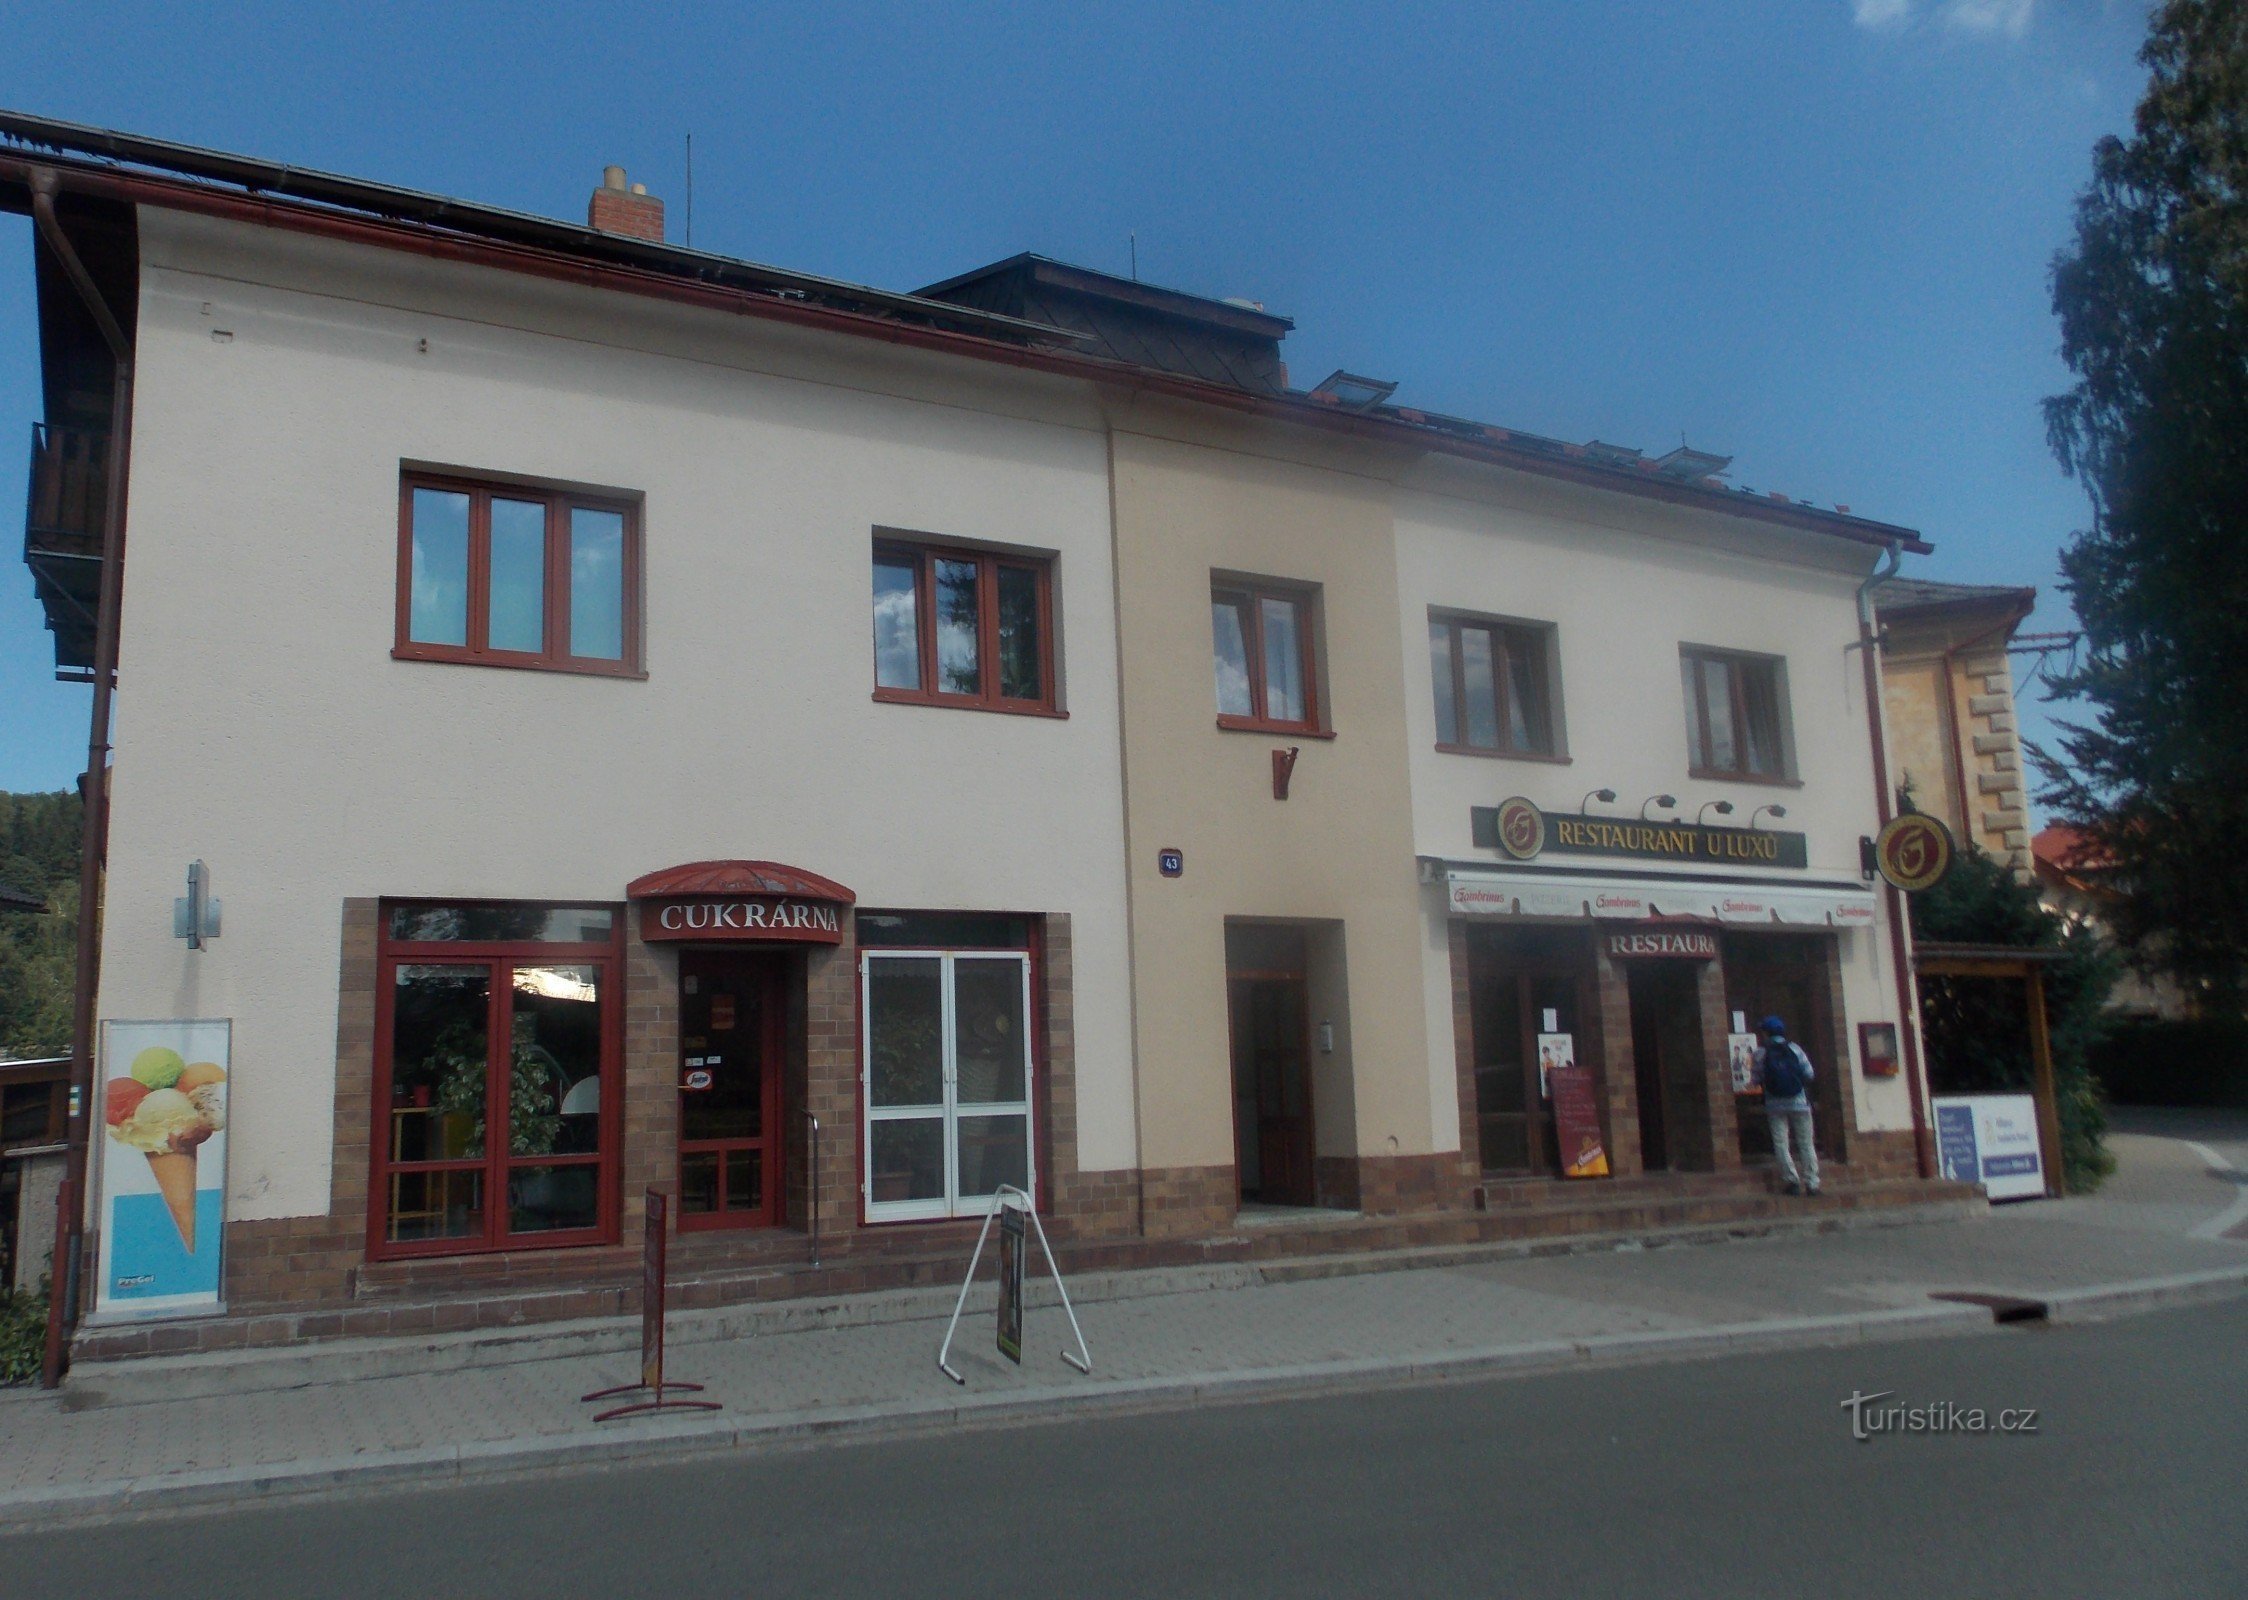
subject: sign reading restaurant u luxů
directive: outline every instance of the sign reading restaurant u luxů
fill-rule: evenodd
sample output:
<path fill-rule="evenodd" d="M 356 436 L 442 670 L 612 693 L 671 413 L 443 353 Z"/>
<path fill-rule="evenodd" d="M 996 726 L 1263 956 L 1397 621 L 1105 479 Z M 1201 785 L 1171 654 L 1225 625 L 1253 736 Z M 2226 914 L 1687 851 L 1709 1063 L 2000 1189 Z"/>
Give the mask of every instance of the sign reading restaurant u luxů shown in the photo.
<path fill-rule="evenodd" d="M 649 942 L 795 942 L 836 944 L 842 942 L 845 916 L 856 897 L 844 886 L 803 870 L 765 861 L 710 861 L 693 863 L 640 877 L 627 887 L 627 896 L 639 904 L 641 937 Z"/>
<path fill-rule="evenodd" d="M 1804 833 L 1775 830 L 1587 817 L 1577 814 L 1545 812 L 1523 797 L 1511 797 L 1495 807 L 1471 807 L 1471 835 L 1478 846 L 1498 849 L 1514 860 L 1531 860 L 1546 852 L 1556 853 L 1729 864 L 1736 866 L 1806 867 L 1808 845 Z"/>

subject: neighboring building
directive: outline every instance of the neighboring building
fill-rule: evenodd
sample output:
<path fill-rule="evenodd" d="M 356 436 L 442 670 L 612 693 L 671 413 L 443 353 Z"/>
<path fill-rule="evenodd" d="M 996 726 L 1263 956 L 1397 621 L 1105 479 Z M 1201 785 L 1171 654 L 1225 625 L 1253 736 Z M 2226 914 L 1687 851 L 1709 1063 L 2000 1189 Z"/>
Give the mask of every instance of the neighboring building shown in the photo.
<path fill-rule="evenodd" d="M 1281 316 L 1024 256 L 903 296 L 666 247 L 659 205 L 611 172 L 582 227 L 4 115 L 0 130 L 117 162 L 0 153 L 0 199 L 54 184 L 57 218 L 132 338 L 130 513 L 98 1005 L 102 1018 L 232 1018 L 224 1323 L 206 1342 L 272 1332 L 380 1331 L 397 1305 L 440 1302 L 423 1326 L 580 1314 L 621 1305 L 648 1189 L 671 1192 L 682 1232 L 673 1263 L 706 1300 L 947 1270 L 1000 1183 L 1024 1187 L 1069 1245 L 1118 1263 L 1247 1249 L 1236 1223 L 1269 1213 L 1261 1248 L 1372 1240 L 1295 1208 L 1411 1216 L 1418 1238 L 1651 1222 L 1766 1207 L 1758 1118 L 1729 1077 L 1729 1035 L 1783 1012 L 1821 1063 L 1822 1136 L 1864 1202 L 1915 1165 L 1915 1097 L 1856 1051 L 1853 1023 L 1905 1024 L 1885 911 L 1857 874 L 1857 840 L 1879 826 L 1853 605 L 1884 548 L 1926 549 L 1909 530 L 1719 483 L 1722 458 L 1577 446 L 1396 406 L 1368 379 L 1288 387 Z M 90 672 L 114 366 L 45 244 L 39 282 L 49 416 L 35 440 L 32 550 L 65 671 Z M 1583 1068 L 1609 1182 L 1568 1185 L 1545 1065 Z M 193 860 L 225 896 L 224 932 L 200 949 L 174 937 L 174 900 Z M 822 1246 L 856 1277 L 794 1276 L 816 1217 Z"/>
<path fill-rule="evenodd" d="M 2078 829 L 2066 824 L 2053 824 L 2039 831 L 2032 840 L 2032 855 L 2040 898 L 2045 907 L 2073 923 L 2088 924 L 2114 940 L 2113 906 L 2119 892 L 2112 884 L 2112 868 L 2103 851 Z M 2107 998 L 2106 1009 L 2125 1016 L 2179 1021 L 2194 1014 L 2192 999 L 2174 977 L 2158 970 L 2146 971 L 2135 963 L 2122 967 Z"/>
<path fill-rule="evenodd" d="M 1876 591 L 1892 782 L 1910 793 L 1913 805 L 1944 820 L 1957 839 L 2006 864 L 2026 880 L 2031 872 L 2026 782 L 2008 647 L 2035 605 L 2035 588 L 1965 585 L 1906 578 L 1891 581 Z"/>

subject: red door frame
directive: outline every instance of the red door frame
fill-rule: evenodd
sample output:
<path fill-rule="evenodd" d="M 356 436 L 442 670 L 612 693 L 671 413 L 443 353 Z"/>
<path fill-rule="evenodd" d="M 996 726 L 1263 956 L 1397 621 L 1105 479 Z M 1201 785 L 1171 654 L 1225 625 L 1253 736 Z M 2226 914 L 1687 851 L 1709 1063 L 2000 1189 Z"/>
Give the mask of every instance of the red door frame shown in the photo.
<path fill-rule="evenodd" d="M 678 979 L 716 967 L 732 966 L 751 970 L 761 998 L 761 1136 L 754 1139 L 732 1138 L 688 1140 L 684 1135 L 684 1100 L 693 1092 L 681 1088 L 682 1114 L 674 1161 L 684 1196 L 684 1159 L 688 1154 L 720 1153 L 716 1211 L 689 1213 L 682 1204 L 674 1211 L 680 1231 L 726 1230 L 779 1226 L 785 1222 L 787 1140 L 782 1123 L 787 1039 L 786 1016 L 789 967 L 784 953 L 766 948 L 717 946 L 681 948 Z M 725 1208 L 725 1152 L 754 1149 L 763 1152 L 764 1201 L 757 1210 L 732 1211 Z M 680 1081 L 683 1085 L 687 1058 L 684 997 L 674 1015 L 680 1016 Z"/>

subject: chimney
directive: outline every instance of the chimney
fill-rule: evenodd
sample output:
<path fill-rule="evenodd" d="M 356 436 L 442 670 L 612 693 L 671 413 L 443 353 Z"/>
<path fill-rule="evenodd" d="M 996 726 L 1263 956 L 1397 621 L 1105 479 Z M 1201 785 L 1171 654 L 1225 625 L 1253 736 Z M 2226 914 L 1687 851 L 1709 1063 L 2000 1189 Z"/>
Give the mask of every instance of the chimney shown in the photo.
<path fill-rule="evenodd" d="M 644 184 L 627 185 L 625 168 L 612 164 L 604 168 L 602 186 L 594 191 L 589 203 L 588 225 L 595 229 L 656 242 L 664 241 L 664 203 L 648 195 Z"/>

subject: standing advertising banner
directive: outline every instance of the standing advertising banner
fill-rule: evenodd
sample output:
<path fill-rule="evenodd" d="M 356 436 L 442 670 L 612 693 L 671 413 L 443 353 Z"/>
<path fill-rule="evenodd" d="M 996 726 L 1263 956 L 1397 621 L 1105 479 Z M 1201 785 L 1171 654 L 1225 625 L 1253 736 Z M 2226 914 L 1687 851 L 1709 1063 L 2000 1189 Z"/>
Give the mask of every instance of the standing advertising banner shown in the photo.
<path fill-rule="evenodd" d="M 999 1294 L 997 1316 L 997 1347 L 1000 1353 L 1020 1366 L 1022 1358 L 1023 1297 L 1027 1239 L 1023 1213 L 1010 1206 L 1003 1210 L 1000 1222 L 999 1255 Z"/>
<path fill-rule="evenodd" d="M 2046 1189 L 2034 1096 L 2024 1095 L 1939 1096 L 1933 1101 L 1940 1170 L 1948 1180 L 1983 1184 L 1990 1201 L 2045 1197 Z"/>
<path fill-rule="evenodd" d="M 103 1140 L 96 1315 L 135 1318 L 207 1314 L 222 1309 L 227 1107 L 231 1037 L 231 1020 L 104 1021 L 101 1040 Z"/>
<path fill-rule="evenodd" d="M 1541 1069 L 1550 1090 L 1562 1171 L 1565 1178 L 1608 1177 L 1610 1169 L 1602 1140 L 1592 1071 L 1576 1062 L 1573 1034 L 1540 1034 Z M 1551 1041 L 1551 1063 L 1547 1065 L 1548 1041 Z"/>

